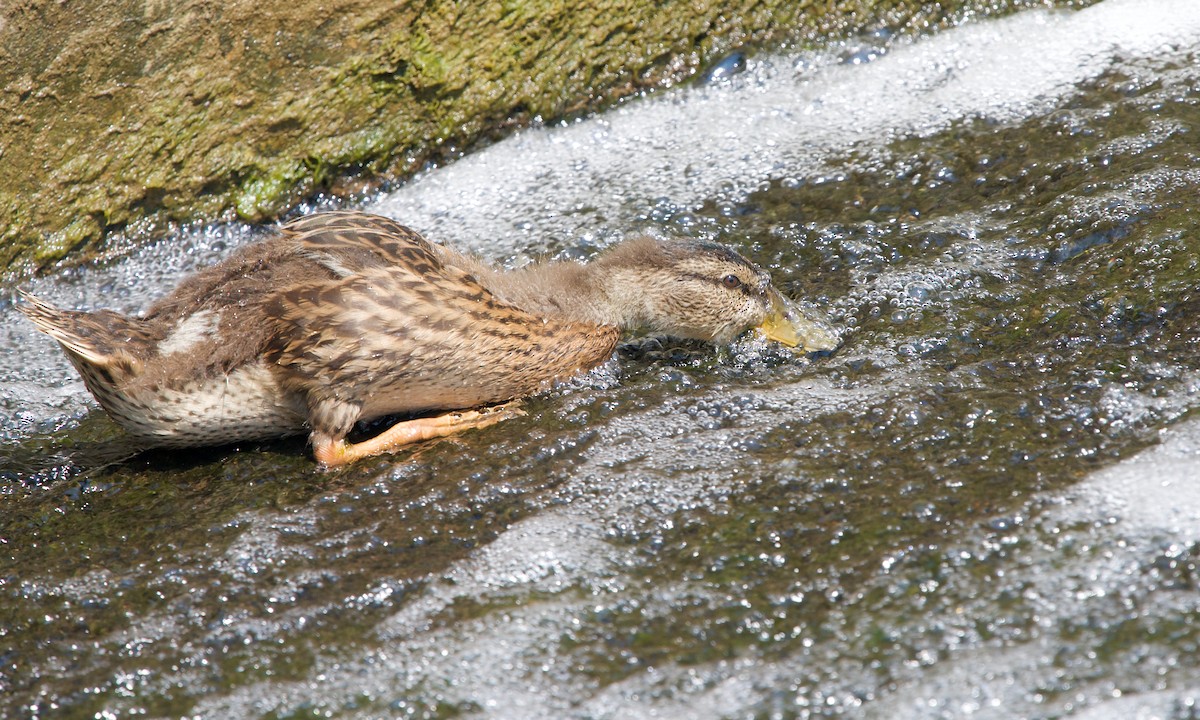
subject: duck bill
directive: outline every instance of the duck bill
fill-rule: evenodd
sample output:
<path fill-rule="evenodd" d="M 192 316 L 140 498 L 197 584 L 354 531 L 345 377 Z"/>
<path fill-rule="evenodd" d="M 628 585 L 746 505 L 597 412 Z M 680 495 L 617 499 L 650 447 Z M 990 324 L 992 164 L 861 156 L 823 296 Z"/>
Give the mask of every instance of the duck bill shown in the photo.
<path fill-rule="evenodd" d="M 808 316 L 794 303 L 773 289 L 769 293 L 772 305 L 767 317 L 758 328 L 769 339 L 806 353 L 836 350 L 840 343 L 838 336 L 822 322 Z"/>

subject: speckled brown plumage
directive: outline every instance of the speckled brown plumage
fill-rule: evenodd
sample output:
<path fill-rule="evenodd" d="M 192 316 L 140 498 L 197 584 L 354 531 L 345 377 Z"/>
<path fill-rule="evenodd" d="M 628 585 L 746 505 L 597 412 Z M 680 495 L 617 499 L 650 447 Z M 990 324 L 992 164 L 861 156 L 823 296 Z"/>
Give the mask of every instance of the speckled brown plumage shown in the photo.
<path fill-rule="evenodd" d="M 403 422 L 374 441 L 353 446 L 343 440 L 356 422 L 394 414 L 415 415 L 491 406 L 538 392 L 556 381 L 602 363 L 615 349 L 621 330 L 642 326 L 670 334 L 725 342 L 754 325 L 765 325 L 784 341 L 814 350 L 832 349 L 835 338 L 787 310 L 765 274 L 736 253 L 717 245 L 645 238 L 627 240 L 589 264 L 549 263 L 506 273 L 439 245 L 387 218 L 353 211 L 312 215 L 286 225 L 279 234 L 187 279 L 138 319 L 105 310 L 90 313 L 60 310 L 26 294 L 20 308 L 36 325 L 60 343 L 103 408 L 131 434 L 158 446 L 196 446 L 279 436 L 309 430 L 318 459 L 331 465 L 424 438 L 490 424 L 512 414 L 512 410 L 459 412 Z"/>

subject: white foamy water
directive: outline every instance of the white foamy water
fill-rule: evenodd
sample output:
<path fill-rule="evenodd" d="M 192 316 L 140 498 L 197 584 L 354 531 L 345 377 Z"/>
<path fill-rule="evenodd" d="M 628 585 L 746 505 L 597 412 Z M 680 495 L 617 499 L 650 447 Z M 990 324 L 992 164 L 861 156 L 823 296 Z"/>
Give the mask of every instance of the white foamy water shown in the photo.
<path fill-rule="evenodd" d="M 893 51 L 866 65 L 840 64 L 831 56 L 803 58 L 763 57 L 731 85 L 673 92 L 561 127 L 532 130 L 422 177 L 370 206 L 444 240 L 502 256 L 540 245 L 545 239 L 592 234 L 609 225 L 624 226 L 647 214 L 660 198 L 685 209 L 722 194 L 742 195 L 770 178 L 817 176 L 835 170 L 826 161 L 855 148 L 870 155 L 898 137 L 928 135 L 973 117 L 1009 122 L 1049 111 L 1075 92 L 1075 86 L 1106 71 L 1117 59 L 1155 58 L 1193 46 L 1200 33 L 1200 4 L 1192 0 L 1115 0 L 1078 12 L 1027 12 L 1005 20 L 962 27 Z"/>

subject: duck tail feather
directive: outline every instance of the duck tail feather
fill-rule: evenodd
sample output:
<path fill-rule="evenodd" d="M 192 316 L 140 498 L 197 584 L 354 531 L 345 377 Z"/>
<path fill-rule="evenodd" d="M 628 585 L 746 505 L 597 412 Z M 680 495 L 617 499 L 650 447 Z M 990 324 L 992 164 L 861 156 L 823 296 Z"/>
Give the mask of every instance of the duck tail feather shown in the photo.
<path fill-rule="evenodd" d="M 17 290 L 19 301 L 16 306 L 37 328 L 58 342 L 71 354 L 89 363 L 100 366 L 110 366 L 114 364 L 129 364 L 131 358 L 128 350 L 132 340 L 140 339 L 144 334 L 137 326 L 135 320 L 116 312 L 104 310 L 93 313 L 61 309 L 23 290 Z"/>

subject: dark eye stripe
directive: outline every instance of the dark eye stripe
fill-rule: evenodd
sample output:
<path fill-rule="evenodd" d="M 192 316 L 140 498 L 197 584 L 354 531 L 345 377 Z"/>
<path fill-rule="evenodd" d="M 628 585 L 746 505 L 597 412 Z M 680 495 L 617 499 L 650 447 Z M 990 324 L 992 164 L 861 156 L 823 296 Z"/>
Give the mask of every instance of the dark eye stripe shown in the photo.
<path fill-rule="evenodd" d="M 735 288 L 730 288 L 724 284 L 724 278 L 733 273 L 727 273 L 717 278 L 697 273 L 687 273 L 682 276 L 710 283 L 727 290 L 737 290 L 747 297 L 752 297 L 756 294 L 750 284 L 739 278 L 741 284 Z"/>

